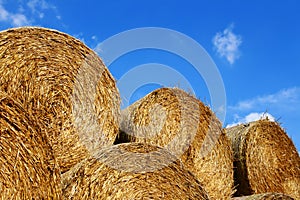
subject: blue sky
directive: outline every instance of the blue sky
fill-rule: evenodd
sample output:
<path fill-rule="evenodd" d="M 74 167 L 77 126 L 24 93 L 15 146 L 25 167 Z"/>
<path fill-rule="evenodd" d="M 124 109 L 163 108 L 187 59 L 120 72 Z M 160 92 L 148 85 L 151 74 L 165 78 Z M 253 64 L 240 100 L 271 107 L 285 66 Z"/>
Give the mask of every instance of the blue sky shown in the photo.
<path fill-rule="evenodd" d="M 300 151 L 300 76 L 300 4 L 299 0 L 275 1 L 267 0 L 263 1 L 213 0 L 208 1 L 196 0 L 185 1 L 165 0 L 140 1 L 136 0 L 124 1 L 117 0 L 111 1 L 90 1 L 74 0 L 70 1 L 48 0 L 0 0 L 0 29 L 2 30 L 12 27 L 30 25 L 47 27 L 65 32 L 78 38 L 91 48 L 100 51 L 96 47 L 108 38 L 114 35 L 127 30 L 144 27 L 160 27 L 174 30 L 184 34 L 198 42 L 208 53 L 218 68 L 223 80 L 226 92 L 227 105 L 226 110 L 227 114 L 224 126 L 241 122 L 246 122 L 259 118 L 262 113 L 270 113 L 269 117 L 278 120 L 286 130 Z M 202 77 L 196 75 L 191 64 L 177 55 L 164 51 L 152 49 L 144 49 L 129 53 L 121 57 L 108 67 L 117 80 L 134 67 L 147 63 L 160 63 L 175 69 L 189 80 L 197 96 L 203 101 L 210 105 L 210 94 L 206 84 Z M 154 82 L 140 87 L 128 101 L 130 103 L 141 97 L 160 85 Z M 170 86 L 181 86 L 181 81 L 171 76 L 166 78 Z M 151 75 L 141 74 L 141 79 Z"/>

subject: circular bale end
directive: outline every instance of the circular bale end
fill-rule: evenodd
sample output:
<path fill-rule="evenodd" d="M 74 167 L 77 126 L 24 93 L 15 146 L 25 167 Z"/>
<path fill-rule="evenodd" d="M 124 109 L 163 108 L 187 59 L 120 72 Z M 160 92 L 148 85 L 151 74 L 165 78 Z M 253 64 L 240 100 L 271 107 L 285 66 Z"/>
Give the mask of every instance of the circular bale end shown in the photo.
<path fill-rule="evenodd" d="M 174 159 L 174 156 L 162 148 L 150 145 L 135 143 L 127 143 L 112 146 L 98 153 L 91 158 L 85 160 L 63 175 L 64 191 L 65 199 L 198 199 L 209 199 L 205 191 L 193 175 L 185 169 L 179 160 L 173 162 L 166 166 L 161 165 L 164 159 Z"/>
<path fill-rule="evenodd" d="M 235 159 L 234 164 L 236 168 L 235 179 L 237 187 L 237 191 L 236 195 L 247 195 L 255 193 L 277 192 L 287 194 L 296 199 L 300 199 L 300 158 L 296 149 L 292 141 L 278 123 L 267 120 L 260 120 L 248 124 L 244 124 L 233 127 L 226 130 L 227 134 L 231 140 L 233 146 Z"/>
<path fill-rule="evenodd" d="M 229 199 L 233 193 L 233 160 L 231 146 L 223 130 L 220 122 L 211 110 L 200 101 L 191 95 L 177 88 L 162 88 L 152 92 L 140 100 L 136 102 L 121 112 L 121 123 L 120 128 L 121 130 L 118 142 L 137 142 L 160 146 L 166 149 L 176 156 L 181 159 L 186 168 L 192 172 L 196 176 L 212 199 Z"/>
<path fill-rule="evenodd" d="M 89 152 L 96 149 L 100 149 L 104 146 L 113 144 L 119 128 L 118 127 L 120 116 L 120 100 L 115 81 L 99 57 L 90 49 L 78 40 L 66 34 L 53 30 L 36 27 L 21 27 L 7 30 L 0 32 L 0 89 L 6 92 L 14 98 L 19 100 L 23 104 L 25 109 L 32 112 L 36 115 L 44 129 L 49 132 L 50 140 L 62 172 L 66 171 L 79 162 L 88 156 Z"/>
<path fill-rule="evenodd" d="M 60 179 L 60 172 L 55 160 L 50 144 L 48 142 L 46 134 L 41 131 L 35 123 L 35 118 L 24 110 L 22 106 L 6 94 L 0 91 L 0 199 L 62 199 Z"/>
<path fill-rule="evenodd" d="M 248 196 L 240 197 L 236 197 L 232 199 L 236 200 L 294 200 L 293 198 L 289 196 L 284 194 L 274 193 L 267 193 L 263 194 L 257 194 Z"/>

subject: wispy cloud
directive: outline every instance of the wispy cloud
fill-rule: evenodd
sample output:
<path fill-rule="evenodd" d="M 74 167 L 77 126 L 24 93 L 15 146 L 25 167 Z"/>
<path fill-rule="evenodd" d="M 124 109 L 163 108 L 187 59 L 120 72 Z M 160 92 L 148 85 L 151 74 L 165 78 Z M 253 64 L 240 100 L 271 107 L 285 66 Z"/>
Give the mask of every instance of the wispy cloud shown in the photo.
<path fill-rule="evenodd" d="M 240 57 L 239 46 L 241 45 L 242 41 L 242 37 L 233 33 L 233 29 L 234 27 L 232 23 L 230 26 L 226 28 L 223 32 L 218 32 L 213 38 L 213 43 L 216 50 L 220 57 L 225 57 L 230 64 L 234 64 L 235 61 Z"/>
<path fill-rule="evenodd" d="M 44 0 L 31 0 L 27 2 L 27 5 L 29 9 L 30 9 L 32 13 L 37 15 L 39 18 L 43 18 L 45 15 L 44 11 L 50 9 L 56 12 L 57 12 L 57 10 L 56 6 L 53 5 Z M 58 14 L 57 16 L 59 16 Z"/>
<path fill-rule="evenodd" d="M 25 15 L 17 13 L 18 14 L 11 14 L 10 17 L 12 22 L 11 22 L 13 26 L 19 27 L 20 26 L 28 25 L 32 24 L 30 22 Z"/>
<path fill-rule="evenodd" d="M 50 4 L 44 0 L 31 0 L 27 2 L 27 6 L 33 11 L 31 12 L 36 12 L 41 9 L 43 10 L 51 8 L 54 8 L 55 10 L 55 6 L 54 6 Z"/>
<path fill-rule="evenodd" d="M 282 107 L 280 108 L 287 110 L 285 111 L 292 110 L 299 108 L 300 111 L 300 87 L 292 87 L 294 88 L 283 89 L 276 93 L 260 96 L 250 99 L 238 102 L 237 104 L 233 106 L 228 106 L 229 110 L 242 112 L 245 111 L 251 111 L 251 110 L 264 107 L 265 110 L 269 107 Z"/>
<path fill-rule="evenodd" d="M 3 2 L 0 2 L 0 20 L 1 22 L 5 22 L 15 27 L 18 26 L 30 25 L 30 21 L 28 19 L 24 14 L 20 13 L 12 13 L 5 9 L 5 8 L 1 3 Z"/>
<path fill-rule="evenodd" d="M 6 21 L 9 17 L 9 13 L 1 4 L 0 6 L 0 21 Z"/>
<path fill-rule="evenodd" d="M 227 127 L 233 126 L 242 123 L 246 123 L 250 121 L 256 120 L 263 116 L 268 116 L 269 119 L 274 120 L 274 116 L 276 117 L 276 121 L 280 121 L 280 122 L 284 129 L 288 131 L 289 136 L 294 139 L 299 149 L 300 147 L 299 127 L 300 109 L 300 86 L 280 90 L 272 94 L 268 94 L 259 96 L 246 100 L 241 101 L 234 105 L 228 107 L 227 112 Z M 267 114 L 271 113 L 272 115 Z"/>
<path fill-rule="evenodd" d="M 85 35 L 81 32 L 82 33 L 73 34 L 73 37 L 77 38 L 79 40 L 84 43 L 86 43 L 84 36 Z"/>
<path fill-rule="evenodd" d="M 39 23 L 38 21 L 43 19 L 48 13 L 45 11 L 49 10 L 52 11 L 52 15 L 54 13 L 56 17 L 59 21 L 61 17 L 58 12 L 56 6 L 47 2 L 46 0 L 31 0 L 27 1 L 23 0 L 19 0 L 13 4 L 18 4 L 13 6 L 15 8 L 13 11 L 13 8 L 7 9 L 7 4 L 11 3 L 13 2 L 6 1 L 2 1 L 0 0 L 0 22 L 1 22 L 6 25 L 14 27 L 30 25 L 33 25 Z"/>
<path fill-rule="evenodd" d="M 275 121 L 275 117 L 270 114 L 266 112 L 260 112 L 262 113 L 254 112 L 249 114 L 244 117 L 240 117 L 240 116 L 236 114 L 234 117 L 235 118 L 233 123 L 227 125 L 226 128 L 232 127 L 241 124 L 243 124 L 255 121 L 262 119 L 269 119 L 271 121 Z"/>

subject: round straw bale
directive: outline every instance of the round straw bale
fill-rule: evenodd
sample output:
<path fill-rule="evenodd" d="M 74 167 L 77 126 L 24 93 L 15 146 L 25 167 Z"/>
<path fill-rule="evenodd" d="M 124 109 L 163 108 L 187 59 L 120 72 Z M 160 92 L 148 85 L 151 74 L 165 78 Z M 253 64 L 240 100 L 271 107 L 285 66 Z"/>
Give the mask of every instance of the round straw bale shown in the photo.
<path fill-rule="evenodd" d="M 44 133 L 36 126 L 34 117 L 28 113 L 23 109 L 22 105 L 17 102 L 6 94 L 0 91 L 0 199 L 62 199 L 60 179 L 60 173 L 58 165 L 56 164 L 52 149 L 47 139 L 46 133 Z"/>
<path fill-rule="evenodd" d="M 140 100 L 136 102 L 121 112 L 121 123 L 120 128 L 122 132 L 120 138 L 124 139 L 118 142 L 138 142 L 160 146 L 168 150 L 183 162 L 186 168 L 192 172 L 199 180 L 212 199 L 229 199 L 233 193 L 233 160 L 231 146 L 222 129 L 221 123 L 207 106 L 197 99 L 183 91 L 177 88 L 162 88 L 152 92 Z"/>
<path fill-rule="evenodd" d="M 226 129 L 227 134 L 231 140 L 234 151 L 234 164 L 236 169 L 235 174 L 235 183 L 237 186 L 237 191 L 236 195 L 249 195 L 255 193 L 277 192 L 287 194 L 296 199 L 300 199 L 300 158 L 294 144 L 277 122 L 272 122 L 266 119 L 240 125 Z"/>
<path fill-rule="evenodd" d="M 5 91 L 18 100 L 23 104 L 26 110 L 31 110 L 37 117 L 40 121 L 40 125 L 49 132 L 50 141 L 53 148 L 62 172 L 66 171 L 71 167 L 88 156 L 89 152 L 95 149 L 99 149 L 106 145 L 112 145 L 118 131 L 118 126 L 120 115 L 120 100 L 115 81 L 99 57 L 90 49 L 78 40 L 66 34 L 53 30 L 35 27 L 21 27 L 0 32 L 0 90 Z"/>
<path fill-rule="evenodd" d="M 257 194 L 248 196 L 238 197 L 232 198 L 235 200 L 294 200 L 294 199 L 287 195 L 278 193 L 266 193 L 262 194 Z"/>
<path fill-rule="evenodd" d="M 179 160 L 173 162 L 166 166 L 161 165 L 163 159 L 173 159 L 174 156 L 167 151 L 158 147 L 146 144 L 132 143 L 113 145 L 107 148 L 88 159 L 77 165 L 63 175 L 63 182 L 65 186 L 63 193 L 66 199 L 198 199 L 209 199 L 206 193 L 202 188 L 200 184 L 192 174 L 183 167 Z"/>

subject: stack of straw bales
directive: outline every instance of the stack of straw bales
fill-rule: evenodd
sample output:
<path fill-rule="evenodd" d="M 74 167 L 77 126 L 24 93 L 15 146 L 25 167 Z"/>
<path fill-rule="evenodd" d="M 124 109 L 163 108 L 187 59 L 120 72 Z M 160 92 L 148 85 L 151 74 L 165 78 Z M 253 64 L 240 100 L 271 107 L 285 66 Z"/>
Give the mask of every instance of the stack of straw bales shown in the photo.
<path fill-rule="evenodd" d="M 265 119 L 233 127 L 226 130 L 228 137 L 231 139 L 234 152 L 234 164 L 236 168 L 235 175 L 235 183 L 237 186 L 237 196 L 270 192 L 275 192 L 287 194 L 296 199 L 300 199 L 300 158 L 296 149 L 291 140 L 280 126 L 278 123 Z"/>
<path fill-rule="evenodd" d="M 32 115 L 24 110 L 21 104 L 20 104 L 3 92 L 0 91 L 0 199 L 61 199 L 60 171 L 57 165 L 50 145 L 48 142 L 47 135 L 42 132 L 34 122 L 36 121 Z"/>
<path fill-rule="evenodd" d="M 209 199 L 206 193 L 202 188 L 200 184 L 192 174 L 186 170 L 178 160 L 167 165 L 162 165 L 165 159 L 172 161 L 174 156 L 164 149 L 151 145 L 135 143 L 129 143 L 112 146 L 103 150 L 92 157 L 83 161 L 79 164 L 63 175 L 64 193 L 65 199 L 193 199 L 198 200 L 203 199 Z"/>
<path fill-rule="evenodd" d="M 257 194 L 249 196 L 239 197 L 235 197 L 234 200 L 294 200 L 294 199 L 287 195 L 278 193 L 266 193 L 262 194 Z"/>
<path fill-rule="evenodd" d="M 90 49 L 85 46 L 82 42 L 66 34 L 53 30 L 35 27 L 23 27 L 0 32 L 0 90 L 5 91 L 15 99 L 21 102 L 26 110 L 30 110 L 40 121 L 39 123 L 43 130 L 48 132 L 51 144 L 63 173 L 88 156 L 90 151 L 100 149 L 104 146 L 113 144 L 119 128 L 118 127 L 120 111 L 119 103 L 120 105 L 119 94 L 115 82 L 113 78 L 98 56 Z"/>
<path fill-rule="evenodd" d="M 136 102 L 121 112 L 121 123 L 120 127 L 123 135 L 119 136 L 123 139 L 118 142 L 138 142 L 160 146 L 171 152 L 181 160 L 187 169 L 191 171 L 203 185 L 204 188 L 212 199 L 229 199 L 233 193 L 233 160 L 231 147 L 229 141 L 223 131 L 220 123 L 210 109 L 197 99 L 183 91 L 176 88 L 163 88 L 152 92 L 140 100 Z"/>
<path fill-rule="evenodd" d="M 115 81 L 99 57 L 81 42 L 66 34 L 53 30 L 35 27 L 23 27 L 0 32 L 0 199 L 114 199 L 230 199 L 236 189 L 235 196 L 250 195 L 234 199 L 300 199 L 300 158 L 292 142 L 278 123 L 262 120 L 222 130 L 221 123 L 210 109 L 196 98 L 177 88 L 162 88 L 154 91 L 120 112 L 120 100 Z"/>

